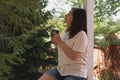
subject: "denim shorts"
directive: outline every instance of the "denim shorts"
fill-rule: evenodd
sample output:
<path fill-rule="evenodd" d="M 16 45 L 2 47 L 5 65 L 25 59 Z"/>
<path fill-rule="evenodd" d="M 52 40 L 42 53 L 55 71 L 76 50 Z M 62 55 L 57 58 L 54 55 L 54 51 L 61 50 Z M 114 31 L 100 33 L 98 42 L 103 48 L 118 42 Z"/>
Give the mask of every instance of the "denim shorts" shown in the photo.
<path fill-rule="evenodd" d="M 58 68 L 54 68 L 54 69 L 49 70 L 45 73 L 51 76 L 54 80 L 88 80 L 85 78 L 79 77 L 70 75 L 66 76 L 61 76 L 57 69 Z"/>

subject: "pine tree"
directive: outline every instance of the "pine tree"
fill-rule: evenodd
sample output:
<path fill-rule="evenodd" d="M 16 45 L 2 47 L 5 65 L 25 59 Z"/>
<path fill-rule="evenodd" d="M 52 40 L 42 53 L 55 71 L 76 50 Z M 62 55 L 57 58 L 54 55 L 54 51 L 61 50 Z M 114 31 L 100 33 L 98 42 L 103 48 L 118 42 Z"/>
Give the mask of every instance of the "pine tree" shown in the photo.
<path fill-rule="evenodd" d="M 53 53 L 57 53 L 51 48 L 51 42 L 48 40 L 49 36 L 46 25 L 48 19 L 52 17 L 50 11 L 44 11 L 44 7 L 45 8 L 47 4 L 47 0 L 0 0 L 0 80 L 36 80 L 40 75 L 39 71 L 38 73 L 39 66 L 41 70 L 44 69 L 48 68 L 49 66 L 57 63 L 56 58 L 45 58 L 48 56 L 58 56 Z"/>

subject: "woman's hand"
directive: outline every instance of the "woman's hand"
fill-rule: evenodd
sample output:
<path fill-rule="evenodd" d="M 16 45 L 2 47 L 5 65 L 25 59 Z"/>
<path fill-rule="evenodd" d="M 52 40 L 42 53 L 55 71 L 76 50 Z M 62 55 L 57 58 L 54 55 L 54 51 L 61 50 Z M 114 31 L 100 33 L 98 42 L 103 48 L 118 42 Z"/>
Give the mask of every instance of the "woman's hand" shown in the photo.
<path fill-rule="evenodd" d="M 62 43 L 62 41 L 59 34 L 54 32 L 52 38 L 51 36 L 51 41 L 54 43 L 58 44 Z"/>

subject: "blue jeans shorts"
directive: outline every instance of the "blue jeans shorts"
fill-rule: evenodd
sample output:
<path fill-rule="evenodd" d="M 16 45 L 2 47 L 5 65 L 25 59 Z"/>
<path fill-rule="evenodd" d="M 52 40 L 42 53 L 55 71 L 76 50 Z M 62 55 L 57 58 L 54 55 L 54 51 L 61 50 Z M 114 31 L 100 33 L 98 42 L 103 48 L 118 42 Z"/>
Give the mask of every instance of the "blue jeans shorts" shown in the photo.
<path fill-rule="evenodd" d="M 54 68 L 54 69 L 49 70 L 45 73 L 51 76 L 54 80 L 88 80 L 85 78 L 79 77 L 70 75 L 66 76 L 61 76 L 57 69 L 58 68 Z"/>

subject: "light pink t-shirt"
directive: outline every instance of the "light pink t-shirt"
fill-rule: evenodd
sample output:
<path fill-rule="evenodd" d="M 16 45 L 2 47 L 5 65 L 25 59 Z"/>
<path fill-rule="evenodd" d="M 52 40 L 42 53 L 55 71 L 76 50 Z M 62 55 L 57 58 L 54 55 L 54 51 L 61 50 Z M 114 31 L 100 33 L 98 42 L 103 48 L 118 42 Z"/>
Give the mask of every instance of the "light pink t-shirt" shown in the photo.
<path fill-rule="evenodd" d="M 61 38 L 64 43 L 65 41 L 65 44 L 73 50 L 78 51 L 83 53 L 79 55 L 81 55 L 80 58 L 76 59 L 78 60 L 73 60 L 69 58 L 59 46 L 57 46 L 58 50 L 58 64 L 57 68 L 60 74 L 63 76 L 71 75 L 81 77 L 87 78 L 87 48 L 86 50 L 87 46 L 87 43 L 88 41 L 86 33 L 83 31 L 81 31 L 77 33 L 73 38 L 69 39 L 68 38 L 68 33 L 65 32 L 62 37 L 63 38 Z"/>

